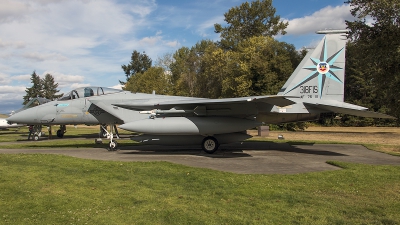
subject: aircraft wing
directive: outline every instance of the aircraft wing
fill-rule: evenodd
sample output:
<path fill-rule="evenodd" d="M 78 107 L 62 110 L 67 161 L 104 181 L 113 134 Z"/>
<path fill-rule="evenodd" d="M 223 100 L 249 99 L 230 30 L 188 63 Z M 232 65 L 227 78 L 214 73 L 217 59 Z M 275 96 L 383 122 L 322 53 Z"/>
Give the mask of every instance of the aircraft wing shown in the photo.
<path fill-rule="evenodd" d="M 303 102 L 304 105 L 309 106 L 323 110 L 337 113 L 341 113 L 351 115 L 364 117 L 377 118 L 395 119 L 395 117 L 381 113 L 370 111 L 369 112 L 367 108 L 351 104 L 342 102 L 335 104 L 328 104 L 330 105 L 325 104 L 311 103 Z"/>
<path fill-rule="evenodd" d="M 238 104 L 259 103 L 265 103 L 271 105 L 276 105 L 282 107 L 294 104 L 295 102 L 287 98 L 292 98 L 294 97 L 282 96 L 253 96 L 249 97 L 230 98 L 216 99 L 196 99 L 172 100 L 161 101 L 154 103 L 141 103 L 137 104 L 130 102 L 120 103 L 111 105 L 123 108 L 140 111 L 140 110 L 163 109 L 179 108 L 186 109 L 192 109 L 198 106 L 217 105 L 222 107 L 233 104 Z"/>

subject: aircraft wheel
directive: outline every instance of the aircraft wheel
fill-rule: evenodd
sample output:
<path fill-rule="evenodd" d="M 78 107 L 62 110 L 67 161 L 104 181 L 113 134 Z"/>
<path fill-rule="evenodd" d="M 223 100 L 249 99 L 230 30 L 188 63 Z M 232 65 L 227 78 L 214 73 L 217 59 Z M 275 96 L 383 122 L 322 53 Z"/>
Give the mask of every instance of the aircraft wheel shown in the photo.
<path fill-rule="evenodd" d="M 215 152 L 218 149 L 219 145 L 217 140 L 213 137 L 207 137 L 203 139 L 202 144 L 202 148 L 206 153 L 211 154 Z"/>
<path fill-rule="evenodd" d="M 57 137 L 62 138 L 63 138 L 64 134 L 65 133 L 61 130 L 57 130 Z"/>
<path fill-rule="evenodd" d="M 115 141 L 111 141 L 113 142 L 109 142 L 109 145 L 110 151 L 116 151 L 117 147 L 118 147 L 118 143 Z"/>
<path fill-rule="evenodd" d="M 33 138 L 34 141 L 38 141 L 39 140 L 39 136 L 38 135 L 34 135 Z"/>

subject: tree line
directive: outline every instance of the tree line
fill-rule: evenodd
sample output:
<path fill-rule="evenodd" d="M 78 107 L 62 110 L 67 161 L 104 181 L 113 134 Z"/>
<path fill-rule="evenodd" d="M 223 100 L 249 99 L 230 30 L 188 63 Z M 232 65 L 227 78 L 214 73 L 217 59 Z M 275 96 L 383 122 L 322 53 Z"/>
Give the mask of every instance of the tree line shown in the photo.
<path fill-rule="evenodd" d="M 289 23 L 281 21 L 279 16 L 275 15 L 275 10 L 271 0 L 246 2 L 237 7 L 234 7 L 224 14 L 225 21 L 228 25 L 224 27 L 219 24 L 215 24 L 215 32 L 221 35 L 220 41 L 202 40 L 191 47 L 181 47 L 172 54 L 167 54 L 157 60 L 153 67 L 152 60 L 143 52 L 133 51 L 130 63 L 122 66 L 126 76 L 125 88 L 129 91 L 151 93 L 153 89 L 160 94 L 164 94 L 211 98 L 238 97 L 252 95 L 263 95 L 276 94 L 283 84 L 305 55 L 306 51 L 297 51 L 293 45 L 275 40 L 273 36 L 286 33 L 284 30 Z"/>
<path fill-rule="evenodd" d="M 154 65 L 147 55 L 134 50 L 129 65 L 121 65 L 126 75 L 125 90 L 135 92 L 150 93 L 154 90 L 160 94 L 213 98 L 236 97 L 255 95 L 267 95 L 276 94 L 308 51 L 304 49 L 299 51 L 291 44 L 278 41 L 273 37 L 279 34 L 284 35 L 288 23 L 282 22 L 276 12 L 271 0 L 258 0 L 250 3 L 246 2 L 229 10 L 224 15 L 227 26 L 214 24 L 215 32 L 220 34 L 220 41 L 202 40 L 191 47 L 182 47 L 172 54 L 167 54 L 157 60 Z M 355 21 L 345 21 L 349 31 L 346 61 L 345 101 L 351 103 L 367 107 L 375 111 L 392 115 L 400 119 L 400 38 L 400 4 L 398 0 L 350 0 L 345 3 L 352 5 L 351 14 L 355 17 Z M 393 125 L 399 121 L 355 117 L 347 115 L 340 115 L 340 121 L 335 114 L 323 114 L 319 122 L 326 125 L 364 126 L 371 125 Z"/>

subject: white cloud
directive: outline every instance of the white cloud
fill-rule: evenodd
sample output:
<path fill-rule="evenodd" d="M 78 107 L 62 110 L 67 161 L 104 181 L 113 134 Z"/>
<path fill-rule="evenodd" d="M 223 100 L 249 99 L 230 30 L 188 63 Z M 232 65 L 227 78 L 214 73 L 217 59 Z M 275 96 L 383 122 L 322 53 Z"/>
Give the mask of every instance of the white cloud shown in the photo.
<path fill-rule="evenodd" d="M 286 30 L 289 35 L 298 35 L 307 34 L 318 30 L 329 29 L 345 29 L 346 27 L 345 20 L 350 20 L 353 18 L 350 13 L 350 7 L 347 3 L 346 5 L 342 5 L 334 7 L 328 6 L 316 12 L 311 15 L 300 18 L 296 18 L 291 20 L 289 20 L 289 24 Z"/>
<path fill-rule="evenodd" d="M 14 86 L 10 88 L 10 86 L 0 86 L 0 90 L 8 90 L 10 91 L 6 93 L 4 92 L 0 92 L 0 112 L 5 114 L 9 114 L 12 110 L 17 110 L 23 107 L 22 102 L 23 96 L 26 94 L 25 89 L 25 87 L 16 87 Z"/>
<path fill-rule="evenodd" d="M 74 83 L 69 86 L 71 90 L 82 87 L 92 86 L 89 84 L 78 83 Z"/>
<path fill-rule="evenodd" d="M 169 41 L 165 42 L 166 45 L 170 47 L 175 48 L 181 45 L 180 44 L 179 42 L 175 40 L 176 41 Z"/>
<path fill-rule="evenodd" d="M 202 23 L 198 26 L 197 31 L 202 37 L 208 37 L 212 34 L 215 35 L 214 30 L 214 24 L 218 23 L 220 24 L 224 22 L 224 16 L 218 16 L 213 18 L 212 18 Z"/>
<path fill-rule="evenodd" d="M 109 88 L 118 89 L 122 90 L 122 87 L 124 87 L 124 85 L 119 84 L 115 85 Z"/>
<path fill-rule="evenodd" d="M 25 46 L 27 49 L 25 54 L 32 54 L 32 52 L 39 52 L 42 54 L 59 54 L 67 57 L 78 54 L 85 55 L 89 54 L 92 49 L 111 41 L 120 39 L 124 35 L 128 33 L 133 32 L 145 24 L 144 16 L 154 10 L 154 1 L 151 5 L 145 1 L 134 1 L 130 3 L 142 9 L 140 14 L 130 14 L 132 6 L 120 4 L 110 0 L 61 1 L 38 1 L 16 0 L 10 5 L 16 5 L 14 11 L 15 16 L 7 16 L 7 23 L 0 24 L 0 47 L 12 46 L 17 47 L 21 47 Z M 27 18 L 23 20 L 19 19 L 21 17 Z M 30 10 L 22 10 L 24 7 Z"/>
<path fill-rule="evenodd" d="M 12 0 L 4 0 L 0 1 L 0 24 L 5 23 L 16 20 L 20 20 L 24 18 L 24 14 L 25 15 L 29 12 L 30 8 L 29 4 L 24 3 Z"/>
<path fill-rule="evenodd" d="M 0 73 L 0 84 L 9 84 L 10 82 L 9 76 L 4 74 Z"/>
<path fill-rule="evenodd" d="M 1 94 L 8 93 L 15 93 L 19 94 L 23 93 L 24 95 L 26 88 L 27 87 L 19 86 L 0 86 L 0 92 Z"/>
<path fill-rule="evenodd" d="M 156 2 L 155 0 L 139 0 L 134 3 L 134 7 L 130 6 L 129 7 L 131 12 L 132 12 L 141 16 L 142 17 L 144 17 L 151 13 L 157 7 Z"/>
<path fill-rule="evenodd" d="M 156 45 L 157 43 L 161 41 L 162 37 L 157 35 L 156 36 L 148 37 L 146 37 L 140 40 L 139 42 L 141 45 L 152 46 Z"/>
<path fill-rule="evenodd" d="M 20 81 L 30 81 L 31 75 L 27 74 L 25 75 L 21 75 L 13 76 L 9 79 Z"/>
<path fill-rule="evenodd" d="M 84 76 L 78 75 L 71 75 L 63 74 L 59 72 L 53 71 L 44 71 L 41 76 L 39 77 L 44 78 L 46 74 L 51 74 L 54 78 L 55 83 L 58 83 L 60 88 L 71 86 L 77 87 L 75 86 L 79 85 L 77 84 L 82 85 L 78 87 L 86 86 L 84 85 L 88 86 L 87 84 L 83 84 L 84 80 L 85 80 Z"/>
<path fill-rule="evenodd" d="M 24 43 L 20 41 L 13 41 L 5 42 L 1 40 L 3 39 L 0 39 L 0 48 L 5 48 L 9 47 L 14 48 L 23 48 L 25 47 L 25 43 Z"/>
<path fill-rule="evenodd" d="M 52 53 L 44 54 L 37 52 L 33 52 L 31 53 L 24 53 L 23 52 L 22 57 L 36 61 L 44 61 L 48 60 L 55 61 L 64 61 L 68 59 L 68 58 L 58 53 Z"/>
<path fill-rule="evenodd" d="M 169 51 L 167 50 L 173 51 L 181 45 L 179 41 L 175 40 L 174 41 L 166 40 L 164 36 L 162 36 L 160 31 L 157 31 L 156 35 L 155 36 L 151 36 L 145 37 L 139 40 L 131 40 L 127 42 L 124 44 L 125 48 L 129 49 L 130 50 L 134 49 L 139 51 L 143 51 L 153 59 L 157 58 L 160 54 L 161 53 Z"/>

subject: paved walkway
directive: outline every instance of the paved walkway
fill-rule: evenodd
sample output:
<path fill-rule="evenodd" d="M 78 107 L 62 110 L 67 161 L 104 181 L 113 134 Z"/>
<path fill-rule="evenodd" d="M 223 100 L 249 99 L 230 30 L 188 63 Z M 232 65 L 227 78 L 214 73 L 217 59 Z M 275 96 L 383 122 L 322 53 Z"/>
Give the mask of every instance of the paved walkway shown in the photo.
<path fill-rule="evenodd" d="M 340 169 L 336 167 L 328 164 L 325 161 L 340 161 L 380 165 L 400 165 L 400 157 L 390 155 L 369 150 L 360 145 L 327 144 L 305 145 L 298 145 L 292 146 L 285 143 L 257 142 L 245 142 L 242 144 L 234 144 L 224 145 L 215 153 L 210 155 L 203 152 L 198 146 L 184 147 L 154 146 L 137 146 L 123 147 L 119 150 L 114 152 L 110 152 L 103 148 L 43 149 L 0 149 L 0 153 L 34 153 L 61 154 L 81 158 L 102 160 L 125 161 L 166 161 L 191 166 L 244 174 L 291 174 Z"/>

